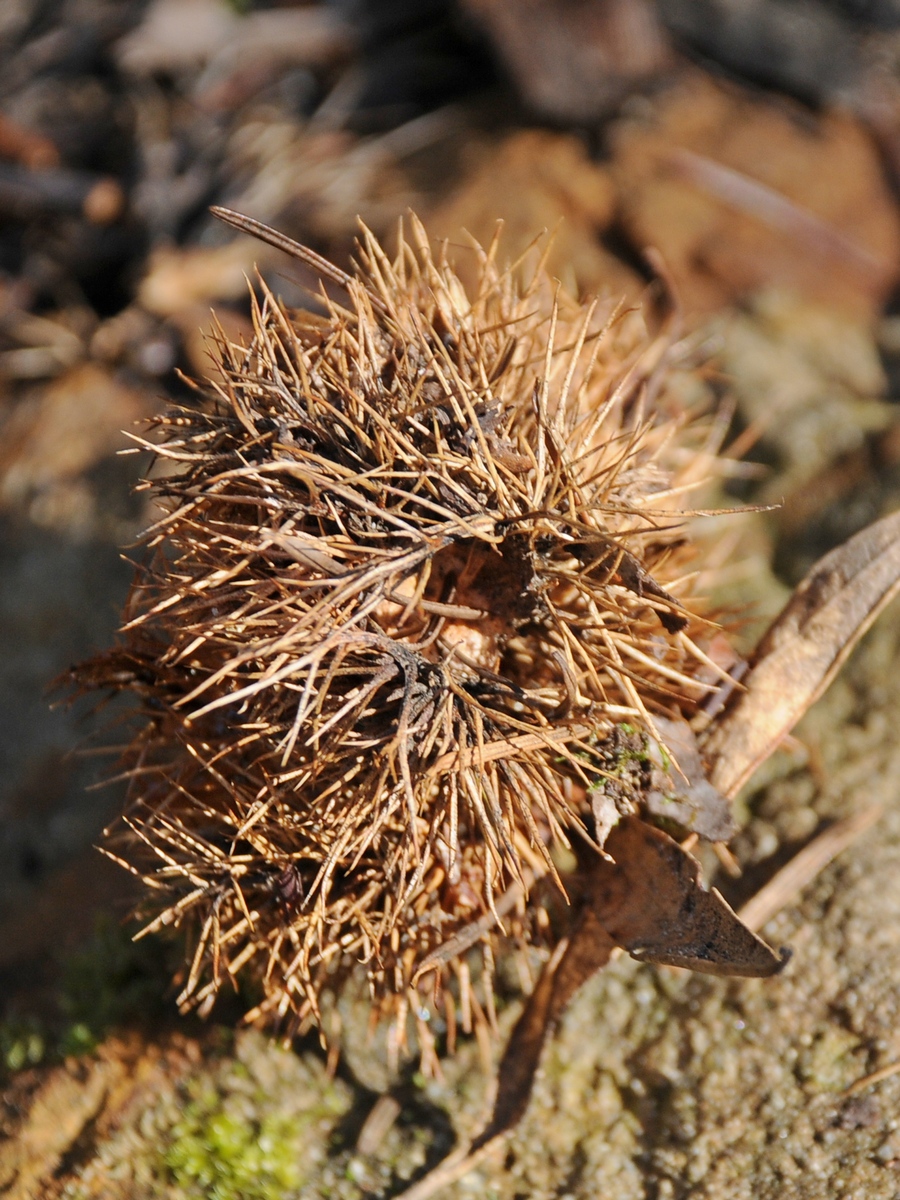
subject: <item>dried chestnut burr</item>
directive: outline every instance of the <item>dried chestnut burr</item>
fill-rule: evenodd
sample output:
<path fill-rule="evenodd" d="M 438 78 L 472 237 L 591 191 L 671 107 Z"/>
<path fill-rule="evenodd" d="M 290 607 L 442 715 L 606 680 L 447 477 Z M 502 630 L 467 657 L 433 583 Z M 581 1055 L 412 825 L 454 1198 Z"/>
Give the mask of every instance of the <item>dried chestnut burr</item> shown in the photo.
<path fill-rule="evenodd" d="M 443 250 L 435 253 L 412 217 L 392 259 L 365 229 L 352 277 L 265 229 L 324 278 L 319 315 L 289 311 L 261 284 L 249 346 L 219 340 L 220 382 L 198 384 L 196 402 L 171 409 L 154 422 L 151 490 L 163 513 L 146 534 L 118 645 L 74 672 L 79 686 L 131 693 L 140 707 L 126 760 L 131 798 L 123 822 L 108 835 L 107 849 L 146 883 L 148 927 L 188 926 L 192 945 L 179 1004 L 207 1012 L 221 986 L 247 974 L 260 988 L 249 1018 L 291 1029 L 320 1020 L 320 1000 L 363 964 L 376 1006 L 401 1027 L 426 1004 L 492 1011 L 492 968 L 501 947 L 555 946 L 560 936 L 549 916 L 585 889 L 560 864 L 603 863 L 602 842 L 618 821 L 656 812 L 648 797 L 674 802 L 679 754 L 696 755 L 688 725 L 734 661 L 721 630 L 690 592 L 699 562 L 690 542 L 691 494 L 716 471 L 720 429 L 709 415 L 692 416 L 669 386 L 671 337 L 648 335 L 640 312 L 605 302 L 574 303 L 538 267 L 525 285 L 522 266 L 501 267 L 497 244 L 474 248 L 478 284 L 467 294 Z M 685 765 L 668 829 L 731 829 L 721 796 L 703 799 Z M 469 950 L 483 951 L 479 1002 L 470 983 Z M 426 1058 L 434 1038 L 417 1016 Z"/>

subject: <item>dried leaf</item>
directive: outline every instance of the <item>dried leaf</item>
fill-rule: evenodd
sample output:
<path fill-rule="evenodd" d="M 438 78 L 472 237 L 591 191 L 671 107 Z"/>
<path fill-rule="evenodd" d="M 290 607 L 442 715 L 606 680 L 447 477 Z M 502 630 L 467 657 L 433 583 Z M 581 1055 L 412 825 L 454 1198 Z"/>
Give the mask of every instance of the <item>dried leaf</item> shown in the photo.
<path fill-rule="evenodd" d="M 639 961 L 675 965 L 717 975 L 768 976 L 779 973 L 791 955 L 784 949 L 779 955 L 746 927 L 715 889 L 707 893 L 699 883 L 699 864 L 665 834 L 635 817 L 623 817 L 608 836 L 605 847 L 614 860 L 594 855 L 589 861 L 584 902 L 570 938 L 561 941 L 543 971 L 511 1035 L 498 1070 L 497 1093 L 491 1120 L 466 1150 L 459 1149 L 399 1196 L 397 1200 L 425 1200 L 469 1172 L 490 1152 L 494 1144 L 517 1125 L 527 1109 L 544 1044 L 576 991 L 607 962 L 616 945 L 624 947 Z"/>
<path fill-rule="evenodd" d="M 591 124 L 616 104 L 640 81 L 660 70 L 669 59 L 666 38 L 655 6 L 645 0 L 603 0 L 599 3 L 573 4 L 565 0 L 536 0 L 524 5 L 514 0 L 466 0 L 463 9 L 485 30 L 499 59 L 504 63 L 526 104 L 540 115 L 562 123 Z"/>
<path fill-rule="evenodd" d="M 644 798 L 644 805 L 650 814 L 671 819 L 687 830 L 695 832 L 710 841 L 726 841 L 737 831 L 729 802 L 707 779 L 693 730 L 684 719 L 667 719 L 656 716 L 653 723 L 664 745 L 651 741 L 651 754 L 657 764 L 652 776 L 652 786 Z M 675 761 L 668 761 L 662 750 Z"/>
<path fill-rule="evenodd" d="M 466 1150 L 459 1149 L 399 1196 L 397 1200 L 425 1200 L 469 1172 L 489 1153 L 496 1142 L 515 1127 L 527 1109 L 545 1041 L 577 990 L 606 963 L 616 945 L 626 948 L 639 961 L 681 966 L 711 974 L 762 977 L 777 974 L 790 958 L 789 950 L 778 954 L 744 925 L 716 889 L 706 892 L 699 883 L 699 864 L 667 835 L 635 817 L 623 817 L 605 840 L 610 858 L 595 855 L 588 861 L 585 900 L 570 937 L 561 941 L 545 967 L 511 1035 L 498 1070 L 497 1093 L 491 1120 Z"/>
<path fill-rule="evenodd" d="M 621 191 L 620 220 L 623 233 L 633 247 L 655 246 L 662 255 L 676 283 L 686 313 L 722 311 L 732 301 L 772 288 L 785 289 L 868 323 L 895 283 L 900 223 L 871 137 L 849 113 L 823 112 L 814 132 L 774 105 L 766 105 L 703 72 L 684 72 L 648 108 L 641 121 L 623 120 L 610 126 L 610 170 Z M 682 9 L 702 11 L 706 6 L 684 4 Z M 821 179 L 834 180 L 834 187 L 822 188 Z"/>
<path fill-rule="evenodd" d="M 900 588 L 900 512 L 876 522 L 821 559 L 798 586 L 788 604 L 759 643 L 742 692 L 715 723 L 703 747 L 706 759 L 713 763 L 709 782 L 726 796 L 733 797 L 760 764 L 765 761 L 808 708 L 823 693 L 863 633 Z"/>
<path fill-rule="evenodd" d="M 589 902 L 597 918 L 612 939 L 640 961 L 674 965 L 716 975 L 763 977 L 778 973 L 790 957 L 787 951 L 776 954 L 763 940 L 746 928 L 717 890 L 705 891 L 699 881 L 699 864 L 666 834 L 636 818 L 624 817 L 611 832 L 604 847 L 614 862 L 598 857 L 591 870 Z"/>

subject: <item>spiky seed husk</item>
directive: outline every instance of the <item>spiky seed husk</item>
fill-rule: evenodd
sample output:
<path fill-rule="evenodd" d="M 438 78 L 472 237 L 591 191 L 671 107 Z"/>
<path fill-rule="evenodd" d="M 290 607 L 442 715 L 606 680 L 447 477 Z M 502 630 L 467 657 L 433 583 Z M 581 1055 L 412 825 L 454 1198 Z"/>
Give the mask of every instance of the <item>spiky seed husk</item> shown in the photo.
<path fill-rule="evenodd" d="M 594 837 L 586 790 L 604 775 L 603 745 L 623 722 L 653 732 L 653 713 L 691 712 L 708 687 L 707 624 L 691 614 L 686 596 L 685 516 L 692 488 L 709 473 L 713 452 L 667 388 L 666 340 L 648 338 L 640 314 L 600 302 L 582 308 L 558 292 L 539 266 L 527 287 L 497 263 L 497 246 L 476 249 L 479 283 L 470 297 L 414 218 L 392 261 L 364 230 L 358 271 L 339 300 L 322 296 L 322 317 L 288 312 L 261 284 L 249 347 L 220 341 L 221 382 L 202 386 L 196 404 L 173 409 L 156 422 L 153 492 L 164 513 L 147 532 L 118 647 L 79 670 L 82 684 L 135 693 L 140 701 L 139 727 L 127 753 L 131 798 L 125 821 L 108 847 L 146 881 L 154 928 L 188 922 L 195 932 L 180 1003 L 207 1010 L 222 983 L 250 971 L 262 987 L 251 1018 L 317 1020 L 322 995 L 363 962 L 379 1005 L 403 1009 L 422 965 L 469 979 L 457 955 L 473 940 L 491 950 L 501 919 L 527 944 L 548 936 L 536 887 L 555 875 L 554 850 L 573 836 Z"/>

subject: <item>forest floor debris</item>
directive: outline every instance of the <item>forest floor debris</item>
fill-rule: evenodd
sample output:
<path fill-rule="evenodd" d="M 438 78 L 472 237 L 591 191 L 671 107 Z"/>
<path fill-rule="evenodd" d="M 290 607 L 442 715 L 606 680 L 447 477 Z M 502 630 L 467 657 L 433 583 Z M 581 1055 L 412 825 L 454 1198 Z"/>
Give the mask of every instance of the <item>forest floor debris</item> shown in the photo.
<path fill-rule="evenodd" d="M 128 492 L 138 464 L 114 456 L 120 431 L 183 390 L 177 373 L 208 370 L 201 332 L 211 305 L 234 337 L 247 325 L 246 282 L 256 262 L 289 303 L 304 304 L 313 281 L 256 243 L 235 241 L 205 213 L 212 202 L 247 211 L 346 265 L 360 215 L 384 235 L 412 203 L 441 235 L 462 243 L 461 225 L 485 241 L 503 217 L 509 254 L 561 218 L 553 267 L 568 286 L 644 301 L 653 313 L 670 303 L 644 252 L 657 247 L 677 288 L 685 334 L 710 363 L 689 386 L 736 398 L 735 432 L 744 431 L 763 477 L 735 477 L 729 491 L 743 503 L 785 502 L 780 513 L 750 518 L 730 585 L 737 601 L 753 596 L 763 621 L 815 558 L 900 502 L 899 352 L 895 292 L 900 275 L 900 211 L 892 171 L 898 33 L 859 26 L 848 5 L 807 4 L 823 32 L 789 55 L 791 34 L 768 0 L 752 5 L 772 44 L 769 78 L 794 93 L 764 91 L 747 34 L 717 19 L 698 32 L 684 4 L 659 0 L 664 32 L 650 84 L 637 67 L 600 118 L 536 118 L 542 98 L 515 90 L 515 55 L 491 55 L 454 6 L 437 4 L 407 42 L 393 35 L 375 3 L 357 26 L 328 5 L 167 4 L 17 0 L 0 15 L 0 538 L 4 743 L 0 750 L 0 973 L 8 1028 L 30 1011 L 52 1024 L 59 990 L 56 948 L 75 949 L 90 930 L 93 907 L 124 913 L 125 896 L 89 848 L 118 803 L 115 793 L 84 793 L 97 761 L 66 758 L 85 726 L 45 709 L 43 690 L 53 675 L 110 638 L 128 579 L 117 555 L 149 515 Z M 788 972 L 765 985 L 704 979 L 621 960 L 577 998 L 539 1075 L 533 1110 L 508 1146 L 507 1170 L 480 1169 L 498 1195 L 571 1193 L 710 1197 L 894 1197 L 900 1151 L 890 1124 L 899 1096 L 896 1031 L 900 972 L 896 729 L 898 628 L 892 609 L 799 732 L 805 754 L 783 754 L 738 805 L 745 827 L 733 845 L 744 875 L 715 879 L 735 907 L 777 894 L 766 936 L 796 950 Z M 426 1164 L 483 1121 L 482 1048 L 464 1037 L 441 1083 L 390 1074 L 383 1045 L 367 1042 L 361 1005 L 345 1007 L 346 1065 L 334 1080 L 313 1046 L 288 1055 L 251 1034 L 120 1032 L 86 1058 L 32 1064 L 4 1079 L 0 1168 L 24 1196 L 197 1196 L 214 1184 L 243 1197 L 259 1164 L 233 1132 L 237 1119 L 272 1138 L 274 1159 L 261 1171 L 271 1196 L 391 1194 Z M 510 979 L 498 1023 L 508 1033 L 528 980 Z M 822 873 L 817 853 L 841 832 L 853 843 Z M 838 67 L 806 69 L 821 45 L 841 45 Z M 726 80 L 683 55 L 696 47 L 732 72 Z M 12 1058 L 38 1057 L 32 1029 Z M 879 804 L 885 810 L 875 832 L 858 831 Z M 193 31 L 165 21 L 191 7 Z M 782 873 L 806 864 L 803 892 Z"/>

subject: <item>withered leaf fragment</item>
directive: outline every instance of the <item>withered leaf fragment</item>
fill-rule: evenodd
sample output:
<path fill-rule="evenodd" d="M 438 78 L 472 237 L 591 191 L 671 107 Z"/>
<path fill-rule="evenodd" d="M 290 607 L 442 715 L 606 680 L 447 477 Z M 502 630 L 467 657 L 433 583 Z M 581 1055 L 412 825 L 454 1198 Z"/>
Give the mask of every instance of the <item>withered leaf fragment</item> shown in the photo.
<path fill-rule="evenodd" d="M 609 859 L 595 854 L 583 862 L 584 888 L 570 937 L 560 942 L 541 974 L 513 1030 L 499 1066 L 496 1097 L 490 1122 L 465 1151 L 459 1150 L 405 1192 L 397 1200 L 425 1200 L 475 1167 L 501 1137 L 514 1128 L 526 1111 L 544 1044 L 576 991 L 607 963 L 616 946 L 625 948 L 639 961 L 680 966 L 710 974 L 761 977 L 777 974 L 789 960 L 790 951 L 776 952 L 746 927 L 716 890 L 705 891 L 699 881 L 699 864 L 669 836 L 635 817 L 625 817 L 610 831 L 605 847 Z"/>
<path fill-rule="evenodd" d="M 709 782 L 725 796 L 732 797 L 828 686 L 862 635 L 900 588 L 900 513 L 894 513 L 874 523 L 819 560 L 796 589 L 788 603 L 758 644 L 742 691 L 713 726 L 703 746 L 704 756 L 713 763 Z"/>
<path fill-rule="evenodd" d="M 651 741 L 651 756 L 659 763 L 652 772 L 651 788 L 644 797 L 645 808 L 652 815 L 669 819 L 711 841 L 726 841 L 737 831 L 729 801 L 707 780 L 694 732 L 685 719 L 670 719 L 656 716 L 654 725 L 664 743 L 665 749 L 674 762 L 665 760 L 659 746 Z"/>
<path fill-rule="evenodd" d="M 668 835 L 638 819 L 625 816 L 611 832 L 604 847 L 613 860 L 599 858 L 592 867 L 588 883 L 588 904 L 612 940 L 640 961 L 673 965 L 715 975 L 765 977 L 778 973 L 788 960 L 789 952 L 778 954 L 744 925 L 717 890 L 705 891 L 699 881 L 699 864 Z"/>
<path fill-rule="evenodd" d="M 560 942 L 544 969 L 512 1034 L 501 1061 L 494 1110 L 489 1124 L 473 1143 L 473 1149 L 477 1149 L 517 1123 L 526 1110 L 543 1046 L 550 1032 L 581 985 L 607 963 L 616 944 L 600 923 L 594 911 L 588 906 L 580 914 L 571 937 Z"/>

